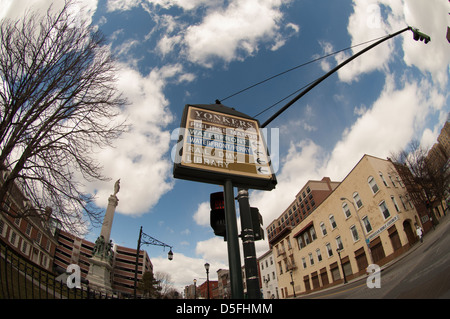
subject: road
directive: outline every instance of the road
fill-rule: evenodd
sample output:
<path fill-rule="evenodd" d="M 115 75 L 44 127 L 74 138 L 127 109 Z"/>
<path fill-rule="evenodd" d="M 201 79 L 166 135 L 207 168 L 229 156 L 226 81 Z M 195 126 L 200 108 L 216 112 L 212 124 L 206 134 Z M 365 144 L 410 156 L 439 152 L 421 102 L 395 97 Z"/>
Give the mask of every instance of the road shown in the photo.
<path fill-rule="evenodd" d="M 418 298 L 423 299 L 450 299 L 450 217 L 446 216 L 441 219 L 435 230 L 432 230 L 424 236 L 423 243 L 418 242 L 407 252 L 391 263 L 381 271 L 381 288 L 368 288 L 366 282 L 366 277 L 362 277 L 345 284 L 329 289 L 306 295 L 299 297 L 302 299 L 414 299 Z"/>

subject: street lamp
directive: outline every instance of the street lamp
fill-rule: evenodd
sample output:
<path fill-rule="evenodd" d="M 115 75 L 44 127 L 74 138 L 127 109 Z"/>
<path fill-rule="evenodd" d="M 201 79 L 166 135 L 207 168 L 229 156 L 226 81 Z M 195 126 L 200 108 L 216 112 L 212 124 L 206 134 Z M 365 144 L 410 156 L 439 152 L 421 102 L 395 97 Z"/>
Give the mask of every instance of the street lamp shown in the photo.
<path fill-rule="evenodd" d="M 195 279 L 193 280 L 194 284 L 194 299 L 196 299 L 196 284 L 197 280 Z"/>
<path fill-rule="evenodd" d="M 353 202 L 348 199 L 344 197 L 341 197 L 340 200 L 345 201 L 347 201 L 352 204 L 352 205 L 354 209 L 359 223 L 361 228 L 362 233 L 364 237 L 364 240 L 366 244 L 368 252 L 368 255 L 370 259 L 370 263 L 373 264 L 373 260 L 370 247 L 369 246 L 369 241 L 367 240 L 366 233 L 364 230 L 358 211 L 356 207 Z"/>
<path fill-rule="evenodd" d="M 210 265 L 209 263 L 205 263 L 204 267 L 205 267 L 206 272 L 207 276 L 207 298 L 210 299 L 209 277 L 209 273 Z"/>
<path fill-rule="evenodd" d="M 295 299 L 296 297 L 294 285 L 293 276 L 293 272 L 294 271 L 290 270 L 291 282 L 291 284 L 293 288 L 293 295 Z"/>
<path fill-rule="evenodd" d="M 338 254 L 342 270 L 343 274 L 344 284 L 348 283 L 347 282 L 344 268 L 343 267 L 342 261 L 340 253 L 341 250 L 337 249 L 336 250 Z"/>
<path fill-rule="evenodd" d="M 168 253 L 168 260 L 173 260 L 173 253 L 171 249 L 170 249 Z"/>

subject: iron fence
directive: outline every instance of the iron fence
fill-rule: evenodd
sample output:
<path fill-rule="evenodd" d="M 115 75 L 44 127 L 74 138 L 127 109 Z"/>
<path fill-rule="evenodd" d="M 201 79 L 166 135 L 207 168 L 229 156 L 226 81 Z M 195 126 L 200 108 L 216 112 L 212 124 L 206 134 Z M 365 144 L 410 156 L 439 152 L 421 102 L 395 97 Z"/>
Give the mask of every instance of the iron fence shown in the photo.
<path fill-rule="evenodd" d="M 36 265 L 13 250 L 7 244 L 0 240 L 0 299 L 108 299 L 115 298 L 115 296 L 106 294 L 90 289 L 88 285 L 82 284 L 80 288 L 69 288 L 65 283 L 58 280 L 54 274 Z"/>

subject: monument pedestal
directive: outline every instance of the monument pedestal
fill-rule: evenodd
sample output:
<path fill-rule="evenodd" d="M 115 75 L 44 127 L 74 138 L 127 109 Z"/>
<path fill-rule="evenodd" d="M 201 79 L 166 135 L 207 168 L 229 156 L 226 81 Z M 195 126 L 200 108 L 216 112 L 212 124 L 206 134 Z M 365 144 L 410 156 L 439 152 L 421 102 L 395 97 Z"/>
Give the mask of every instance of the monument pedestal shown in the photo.
<path fill-rule="evenodd" d="M 86 278 L 89 282 L 89 287 L 97 291 L 104 293 L 111 294 L 113 293 L 112 286 L 112 267 L 109 261 L 97 256 L 93 256 L 93 257 L 89 259 L 90 265 L 89 272 Z"/>
<path fill-rule="evenodd" d="M 113 268 L 112 265 L 114 256 L 112 250 L 112 241 L 110 241 L 110 234 L 115 211 L 119 201 L 116 195 L 120 189 L 119 180 L 115 183 L 114 194 L 109 196 L 107 209 L 104 218 L 100 235 L 97 239 L 93 251 L 93 257 L 89 258 L 90 265 L 88 274 L 86 278 L 89 282 L 89 287 L 97 291 L 104 293 L 111 294 L 113 293 L 112 284 L 112 272 Z"/>

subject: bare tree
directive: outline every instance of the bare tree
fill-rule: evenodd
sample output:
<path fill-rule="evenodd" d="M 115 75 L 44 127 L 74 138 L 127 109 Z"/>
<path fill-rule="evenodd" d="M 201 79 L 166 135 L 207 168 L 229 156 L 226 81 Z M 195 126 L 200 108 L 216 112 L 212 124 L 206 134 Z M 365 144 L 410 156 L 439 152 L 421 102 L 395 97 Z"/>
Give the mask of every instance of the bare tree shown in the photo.
<path fill-rule="evenodd" d="M 448 158 L 445 154 L 440 156 L 436 160 L 436 156 L 432 156 L 429 149 L 420 145 L 419 141 L 413 140 L 406 149 L 401 151 L 396 154 L 392 155 L 392 160 L 404 183 L 412 197 L 415 204 L 419 204 L 429 209 L 433 203 L 441 205 L 443 211 L 442 202 L 449 188 L 450 176 L 448 166 Z M 431 209 L 430 213 L 435 215 Z M 434 216 L 433 220 L 438 221 Z"/>
<path fill-rule="evenodd" d="M 23 217 L 35 211 L 44 212 L 49 205 L 67 229 L 74 231 L 86 215 L 93 224 L 100 222 L 101 212 L 92 204 L 93 196 L 83 192 L 82 181 L 107 180 L 102 174 L 100 165 L 92 155 L 95 148 L 108 146 L 127 129 L 125 123 L 119 120 L 121 109 L 127 101 L 116 90 L 115 64 L 103 36 L 85 21 L 70 13 L 72 1 L 67 0 L 61 10 L 50 9 L 43 15 L 27 11 L 24 17 L 17 20 L 6 19 L 0 22 L 0 171 L 0 210 L 14 187 L 19 187 L 32 204 L 33 209 L 18 209 L 6 212 L 16 217 Z"/>

